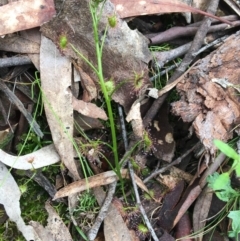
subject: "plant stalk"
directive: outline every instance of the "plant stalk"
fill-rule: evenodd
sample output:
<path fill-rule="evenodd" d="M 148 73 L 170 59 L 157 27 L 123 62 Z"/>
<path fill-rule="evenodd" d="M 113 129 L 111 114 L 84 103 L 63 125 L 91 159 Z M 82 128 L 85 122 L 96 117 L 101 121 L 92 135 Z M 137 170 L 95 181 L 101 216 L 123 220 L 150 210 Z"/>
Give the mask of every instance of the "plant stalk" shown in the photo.
<path fill-rule="evenodd" d="M 103 74 L 102 61 L 102 50 L 101 45 L 102 47 L 103 43 L 100 43 L 98 33 L 98 22 L 99 18 L 97 16 L 96 9 L 94 9 L 90 6 L 92 18 L 93 20 L 93 28 L 95 44 L 96 48 L 97 64 L 97 73 L 96 73 L 99 79 L 100 84 L 104 97 L 107 107 L 108 115 L 110 124 L 112 141 L 112 149 L 114 156 L 114 160 L 116 171 L 117 174 L 119 178 L 121 177 L 119 160 L 117 146 L 117 142 L 115 125 L 114 121 L 112 108 L 111 103 L 111 99 L 106 88 Z"/>

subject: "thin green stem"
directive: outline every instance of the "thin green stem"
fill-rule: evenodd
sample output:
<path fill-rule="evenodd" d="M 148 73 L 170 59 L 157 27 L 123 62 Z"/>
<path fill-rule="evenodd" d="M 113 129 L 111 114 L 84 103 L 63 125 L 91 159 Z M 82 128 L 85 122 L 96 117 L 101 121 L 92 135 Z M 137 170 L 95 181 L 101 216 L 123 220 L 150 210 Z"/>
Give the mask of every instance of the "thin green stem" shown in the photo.
<path fill-rule="evenodd" d="M 74 47 L 75 46 L 70 43 L 70 45 L 75 52 L 89 65 L 96 74 L 97 74 L 98 71 L 88 59 Z"/>
<path fill-rule="evenodd" d="M 115 126 L 113 115 L 113 113 L 111 103 L 111 99 L 106 88 L 103 74 L 102 61 L 102 49 L 103 43 L 100 43 L 98 33 L 98 19 L 96 15 L 96 9 L 93 9 L 90 5 L 90 9 L 93 21 L 93 28 L 95 44 L 96 49 L 97 63 L 97 69 L 98 69 L 97 73 L 99 80 L 102 92 L 103 92 L 104 97 L 107 107 L 108 115 L 110 124 L 112 140 L 112 148 L 114 156 L 114 160 L 115 164 L 116 172 L 120 179 L 121 176 L 119 160 L 117 146 L 117 142 Z M 103 40 L 104 41 L 105 37 Z"/>

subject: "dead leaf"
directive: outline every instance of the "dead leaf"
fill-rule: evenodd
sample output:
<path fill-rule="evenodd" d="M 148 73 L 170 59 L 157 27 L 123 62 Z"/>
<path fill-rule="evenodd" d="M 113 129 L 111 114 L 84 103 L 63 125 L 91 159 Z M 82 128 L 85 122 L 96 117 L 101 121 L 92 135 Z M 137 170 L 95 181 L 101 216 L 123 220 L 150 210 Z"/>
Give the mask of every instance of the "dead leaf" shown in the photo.
<path fill-rule="evenodd" d="M 126 118 L 126 121 L 129 122 L 131 121 L 131 123 L 135 137 L 139 139 L 141 139 L 143 138 L 144 128 L 142 119 L 140 109 L 141 104 L 139 100 L 136 100 L 133 104 Z"/>
<path fill-rule="evenodd" d="M 34 230 L 31 226 L 25 224 L 24 221 L 21 216 L 20 203 L 20 199 L 21 193 L 17 184 L 11 174 L 8 170 L 3 163 L 0 162 L 0 193 L 1 191 L 0 199 L 0 203 L 4 205 L 5 210 L 7 214 L 10 219 L 11 220 L 16 223 L 18 230 L 22 232 L 23 235 L 27 241 L 37 240 L 37 236 Z"/>
<path fill-rule="evenodd" d="M 72 95 L 68 88 L 71 86 L 71 69 L 72 71 L 71 63 L 69 59 L 61 55 L 56 47 L 49 39 L 42 37 L 40 52 L 40 63 L 41 79 L 42 89 L 44 97 L 44 106 L 48 122 L 51 132 L 54 144 L 63 162 L 68 169 L 73 175 L 76 180 L 80 179 L 74 160 L 74 156 L 72 139 L 73 135 L 73 118 Z"/>
<path fill-rule="evenodd" d="M 73 240 L 68 229 L 53 207 L 48 203 L 50 202 L 46 202 L 45 207 L 47 211 L 49 216 L 47 221 L 48 223 L 46 227 L 45 228 L 40 224 L 37 222 L 31 221 L 30 224 L 34 229 L 41 239 L 43 241 L 53 241 L 51 240 L 58 241 L 71 241 Z"/>
<path fill-rule="evenodd" d="M 55 15 L 55 9 L 53 0 L 37 0 L 39 1 L 31 0 L 21 0 L 19 1 L 15 1 L 0 7 L 0 13 L 1 11 L 0 20 L 1 23 L 0 28 L 0 35 L 8 34 L 22 30 L 33 28 L 39 26 L 48 21 Z"/>
<path fill-rule="evenodd" d="M 163 203 L 163 205 L 158 215 L 159 219 L 157 223 L 158 223 L 159 227 L 160 227 L 168 231 L 170 231 L 171 230 L 173 226 L 173 222 L 175 217 L 177 213 L 174 209 L 179 201 L 183 192 L 184 186 L 184 181 L 180 181 L 165 197 Z"/>
<path fill-rule="evenodd" d="M 192 7 L 203 10 L 203 11 L 206 10 L 209 1 L 207 0 L 193 0 L 192 5 Z M 202 20 L 204 16 L 199 14 L 193 14 L 193 18 L 194 22 L 197 22 Z"/>
<path fill-rule="evenodd" d="M 190 237 L 186 237 L 190 235 L 191 235 L 192 227 L 191 221 L 190 218 L 190 214 L 186 212 L 181 218 L 177 224 L 174 230 L 176 240 L 179 239 L 183 239 L 185 241 L 192 241 L 194 240 Z"/>
<path fill-rule="evenodd" d="M 112 205 L 109 208 L 107 217 L 104 220 L 104 229 L 105 241 L 133 241 L 132 237 L 121 216 Z M 117 226 L 117 230 L 116 228 Z"/>
<path fill-rule="evenodd" d="M 208 215 L 212 200 L 213 193 L 210 189 L 209 187 L 205 187 L 200 195 L 197 200 L 194 207 L 193 216 L 193 228 L 194 232 L 196 232 L 203 229 L 204 228 L 207 221 L 207 219 Z M 197 241 L 201 241 L 203 236 L 203 232 L 202 232 L 198 234 Z"/>
<path fill-rule="evenodd" d="M 108 118 L 104 110 L 98 107 L 94 104 L 92 103 L 88 103 L 81 100 L 76 99 L 73 95 L 72 97 L 72 103 L 73 109 L 77 111 L 83 115 L 93 118 L 99 118 L 103 120 L 107 120 Z"/>
<path fill-rule="evenodd" d="M 60 158 L 54 146 L 55 145 L 49 145 L 29 154 L 21 156 L 14 156 L 7 153 L 0 149 L 0 161 L 6 165 L 7 165 L 16 169 L 25 170 L 37 169 L 40 168 L 54 164 L 60 161 Z"/>
<path fill-rule="evenodd" d="M 10 35 L 12 36 L 7 36 L 3 38 L 0 38 L 0 50 L 1 50 L 18 53 L 39 53 L 40 46 L 41 45 L 37 43 L 19 36 L 20 35 Z"/>
<path fill-rule="evenodd" d="M 88 102 L 92 101 L 92 100 L 97 98 L 97 89 L 95 84 L 92 78 L 86 73 L 82 70 L 80 66 L 76 65 L 75 66 L 77 70 L 78 70 L 81 77 L 81 83 L 83 90 L 83 95 L 82 100 L 86 102 Z"/>
<path fill-rule="evenodd" d="M 113 201 L 110 205 L 107 216 L 104 220 L 104 231 L 105 241 L 137 241 L 133 239 L 131 234 L 128 228 L 127 227 L 125 222 L 124 222 L 120 212 L 118 210 L 117 205 L 115 200 L 113 200 Z M 99 188 L 94 188 L 94 194 L 100 206 L 101 206 L 105 198 L 105 194 L 101 187 L 97 187 Z"/>
<path fill-rule="evenodd" d="M 82 128 L 83 130 L 98 129 L 103 128 L 103 125 L 100 120 L 86 116 L 82 115 L 79 113 L 75 111 L 74 114 L 74 120 L 76 124 L 76 127 L 74 124 L 74 136 L 76 136 L 76 134 L 79 134 L 78 126 Z"/>
<path fill-rule="evenodd" d="M 168 118 L 169 112 L 168 104 L 164 104 L 158 113 L 154 118 L 151 123 L 152 124 L 148 127 L 149 131 L 149 134 L 151 137 L 153 145 L 152 149 L 153 151 L 154 156 L 155 156 L 159 159 L 161 159 L 168 162 L 171 162 L 174 155 L 175 147 L 175 141 L 173 137 L 173 129 L 169 122 Z"/>
<path fill-rule="evenodd" d="M 116 6 L 116 10 L 122 19 L 123 18 L 151 14 L 163 13 L 184 12 L 189 12 L 201 14 L 213 18 L 231 25 L 232 24 L 228 21 L 222 19 L 213 15 L 192 7 L 186 4 L 176 0 L 147 0 L 143 1 L 135 0 L 130 1 L 120 0 L 111 0 L 114 4 Z"/>
<path fill-rule="evenodd" d="M 35 29 L 31 29 L 23 31 L 20 32 L 21 36 L 24 38 L 34 42 L 39 45 L 39 49 L 38 53 L 39 53 L 40 50 L 41 36 L 39 29 L 40 28 L 33 28 Z M 40 70 L 40 61 L 39 54 L 32 54 L 28 54 L 29 57 L 32 61 L 38 71 Z"/>
<path fill-rule="evenodd" d="M 55 195 L 54 200 L 58 198 L 59 198 L 71 195 L 86 190 L 104 185 L 107 185 L 114 182 L 118 180 L 118 178 L 115 172 L 113 171 L 107 171 L 94 176 L 88 177 L 90 178 L 80 180 L 72 183 L 59 190 Z M 148 193 L 148 189 L 147 188 L 140 178 L 135 175 L 135 180 L 138 186 Z M 122 178 L 129 178 L 128 171 L 127 169 L 122 169 L 121 172 Z"/>

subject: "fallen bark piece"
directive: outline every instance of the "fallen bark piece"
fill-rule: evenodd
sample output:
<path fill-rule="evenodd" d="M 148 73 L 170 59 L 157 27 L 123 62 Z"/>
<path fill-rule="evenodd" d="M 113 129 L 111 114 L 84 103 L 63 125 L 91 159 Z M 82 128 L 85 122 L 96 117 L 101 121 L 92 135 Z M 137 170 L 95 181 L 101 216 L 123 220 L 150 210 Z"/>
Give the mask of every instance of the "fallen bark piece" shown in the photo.
<path fill-rule="evenodd" d="M 29 154 L 21 156 L 14 156 L 7 153 L 0 149 L 0 162 L 1 162 L 8 166 L 16 169 L 25 170 L 37 169 L 40 168 L 54 164 L 60 161 L 60 158 L 54 146 L 55 145 L 49 145 Z"/>
<path fill-rule="evenodd" d="M 54 0 L 21 0 L 19 1 L 12 2 L 1 7 L 0 8 L 1 13 L 0 18 L 1 25 L 0 26 L 0 35 L 8 34 L 22 30 L 33 28 L 39 26 L 48 21 L 55 15 Z"/>
<path fill-rule="evenodd" d="M 239 44 L 240 36 L 240 32 L 239 32 L 225 40 L 225 43 L 218 49 L 200 61 L 196 66 L 192 68 L 182 81 L 178 83 L 177 88 L 181 96 L 180 100 L 172 104 L 172 112 L 175 114 L 180 116 L 186 122 L 193 122 L 196 133 L 207 150 L 209 150 L 211 154 L 214 154 L 216 149 L 213 143 L 213 139 L 219 139 L 223 141 L 226 141 L 232 138 L 233 133 L 231 130 L 240 123 L 240 110 L 238 93 L 236 89 L 230 86 L 238 86 L 240 82 L 239 78 L 240 72 L 240 64 L 237 57 L 240 53 L 240 48 Z M 217 79 L 224 79 L 229 83 L 232 83 L 225 89 L 215 81 Z"/>

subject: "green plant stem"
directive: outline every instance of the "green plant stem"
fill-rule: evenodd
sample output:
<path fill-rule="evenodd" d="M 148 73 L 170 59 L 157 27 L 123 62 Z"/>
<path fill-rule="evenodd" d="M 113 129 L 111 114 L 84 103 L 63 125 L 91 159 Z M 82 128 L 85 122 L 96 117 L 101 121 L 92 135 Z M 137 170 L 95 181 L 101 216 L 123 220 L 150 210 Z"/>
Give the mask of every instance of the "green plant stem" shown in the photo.
<path fill-rule="evenodd" d="M 97 63 L 97 73 L 96 73 L 99 79 L 100 84 L 104 97 L 107 107 L 108 115 L 110 124 L 112 140 L 112 148 L 114 156 L 114 160 L 115 164 L 116 172 L 119 178 L 121 177 L 119 160 L 118 157 L 117 142 L 115 126 L 112 109 L 111 103 L 111 99 L 106 88 L 103 74 L 102 61 L 102 49 L 103 43 L 100 43 L 98 33 L 98 22 L 99 18 L 97 16 L 96 9 L 95 9 L 91 6 L 90 5 L 90 9 L 93 21 L 93 28 L 95 44 L 96 49 Z"/>

